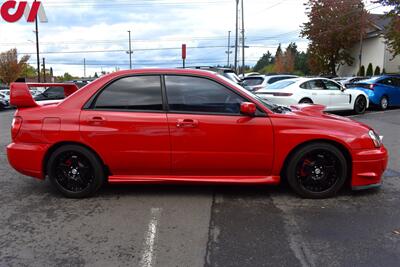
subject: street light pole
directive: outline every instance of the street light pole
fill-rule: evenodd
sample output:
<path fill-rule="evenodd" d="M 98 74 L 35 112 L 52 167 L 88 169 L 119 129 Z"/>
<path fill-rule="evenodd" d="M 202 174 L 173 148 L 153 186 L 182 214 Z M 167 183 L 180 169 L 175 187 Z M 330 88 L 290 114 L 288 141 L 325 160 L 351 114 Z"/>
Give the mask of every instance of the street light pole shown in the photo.
<path fill-rule="evenodd" d="M 37 64 L 37 73 L 38 77 L 37 77 L 39 84 L 41 80 L 40 76 L 41 78 L 40 71 L 41 73 L 40 64 L 39 46 L 39 40 L 38 23 L 38 19 L 36 14 L 35 23 L 35 28 L 36 40 Z M 33 1 L 36 2 L 36 1 L 37 0 Z"/>
<path fill-rule="evenodd" d="M 230 53 L 231 55 L 230 46 L 230 39 L 231 31 L 228 31 L 228 44 L 226 54 L 227 52 L 227 67 L 230 67 Z"/>
<path fill-rule="evenodd" d="M 86 78 L 86 60 L 84 57 L 84 78 Z"/>
<path fill-rule="evenodd" d="M 236 22 L 235 39 L 235 57 L 234 67 L 236 73 L 237 71 L 238 49 L 238 27 L 239 29 L 238 20 L 238 16 L 239 0 L 235 0 L 236 2 Z"/>
<path fill-rule="evenodd" d="M 128 31 L 129 35 L 129 49 L 128 53 L 129 55 L 130 69 L 132 69 L 132 55 L 133 51 L 132 53 L 131 42 L 131 32 L 130 30 Z"/>

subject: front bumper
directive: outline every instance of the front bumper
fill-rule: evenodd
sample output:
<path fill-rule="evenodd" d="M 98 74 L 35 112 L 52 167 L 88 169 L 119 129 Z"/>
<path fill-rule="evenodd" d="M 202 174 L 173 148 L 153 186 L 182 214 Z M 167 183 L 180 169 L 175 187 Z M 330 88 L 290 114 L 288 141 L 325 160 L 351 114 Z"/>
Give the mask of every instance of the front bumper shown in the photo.
<path fill-rule="evenodd" d="M 8 160 L 11 166 L 16 170 L 22 174 L 40 179 L 44 179 L 43 167 L 42 163 L 46 153 L 50 145 L 44 144 L 36 144 L 16 143 L 12 143 L 7 146 L 7 152 Z"/>
<path fill-rule="evenodd" d="M 383 145 L 381 148 L 361 150 L 354 151 L 353 155 L 353 159 L 352 178 L 351 185 L 353 190 L 359 190 L 371 188 L 375 187 L 379 187 L 382 183 L 382 176 L 387 167 L 388 161 L 388 153 L 385 147 Z"/>

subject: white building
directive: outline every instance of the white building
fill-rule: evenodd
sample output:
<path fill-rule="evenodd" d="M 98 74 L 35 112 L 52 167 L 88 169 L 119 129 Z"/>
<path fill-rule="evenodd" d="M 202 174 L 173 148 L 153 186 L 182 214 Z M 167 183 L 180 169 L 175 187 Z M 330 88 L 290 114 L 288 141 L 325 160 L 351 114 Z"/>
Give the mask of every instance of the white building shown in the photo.
<path fill-rule="evenodd" d="M 385 42 L 384 35 L 385 28 L 390 22 L 390 20 L 382 15 L 372 14 L 370 16 L 371 27 L 367 30 L 367 35 L 363 41 L 361 63 L 365 68 L 366 71 L 370 62 L 373 67 L 373 71 L 375 71 L 376 66 L 379 66 L 381 71 L 385 70 L 386 73 L 400 73 L 400 55 L 393 58 L 393 54 L 389 50 Z M 356 76 L 359 70 L 359 66 L 360 44 L 356 44 L 350 51 L 354 61 L 353 65 L 350 66 L 346 65 L 341 65 L 337 73 L 340 76 Z"/>

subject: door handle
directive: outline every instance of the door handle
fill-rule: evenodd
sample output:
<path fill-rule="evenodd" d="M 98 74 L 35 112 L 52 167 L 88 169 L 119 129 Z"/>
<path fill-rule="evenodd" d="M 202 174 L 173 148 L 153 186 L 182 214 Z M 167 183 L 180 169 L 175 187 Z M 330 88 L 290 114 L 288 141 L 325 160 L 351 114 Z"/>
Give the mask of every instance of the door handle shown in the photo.
<path fill-rule="evenodd" d="M 196 128 L 198 126 L 198 122 L 197 120 L 187 119 L 178 119 L 176 125 L 179 128 Z"/>
<path fill-rule="evenodd" d="M 90 123 L 95 124 L 100 124 L 106 121 L 106 119 L 104 117 L 100 116 L 94 116 L 88 119 L 89 124 Z"/>

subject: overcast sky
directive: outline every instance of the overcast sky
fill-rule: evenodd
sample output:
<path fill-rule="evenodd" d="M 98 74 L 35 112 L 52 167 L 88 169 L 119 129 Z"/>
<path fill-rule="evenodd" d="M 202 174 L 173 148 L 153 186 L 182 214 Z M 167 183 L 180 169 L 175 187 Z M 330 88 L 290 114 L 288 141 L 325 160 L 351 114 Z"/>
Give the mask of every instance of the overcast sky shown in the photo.
<path fill-rule="evenodd" d="M 174 67 L 181 66 L 181 44 L 186 43 L 188 47 L 187 65 L 222 65 L 227 63 L 228 30 L 232 32 L 231 45 L 234 45 L 235 15 L 235 0 L 122 0 L 106 1 L 84 0 L 43 0 L 43 4 L 48 18 L 48 23 L 39 23 L 41 58 L 45 56 L 47 63 L 46 67 L 52 67 L 56 76 L 68 72 L 77 76 L 83 76 L 83 62 L 85 57 L 87 65 L 87 77 L 97 72 L 129 68 L 128 45 L 128 30 L 132 30 L 133 68 L 162 67 Z M 279 42 L 284 46 L 291 42 L 296 42 L 300 50 L 306 50 L 307 41 L 299 37 L 300 27 L 306 20 L 304 0 L 245 0 L 245 17 L 246 47 L 246 65 L 254 65 L 261 55 L 269 50 L 274 54 Z M 15 47 L 20 54 L 31 53 L 30 63 L 36 67 L 34 23 L 28 23 L 23 19 L 16 23 L 0 22 L 0 52 Z M 382 13 L 383 9 L 366 1 L 367 8 L 373 13 Z"/>

